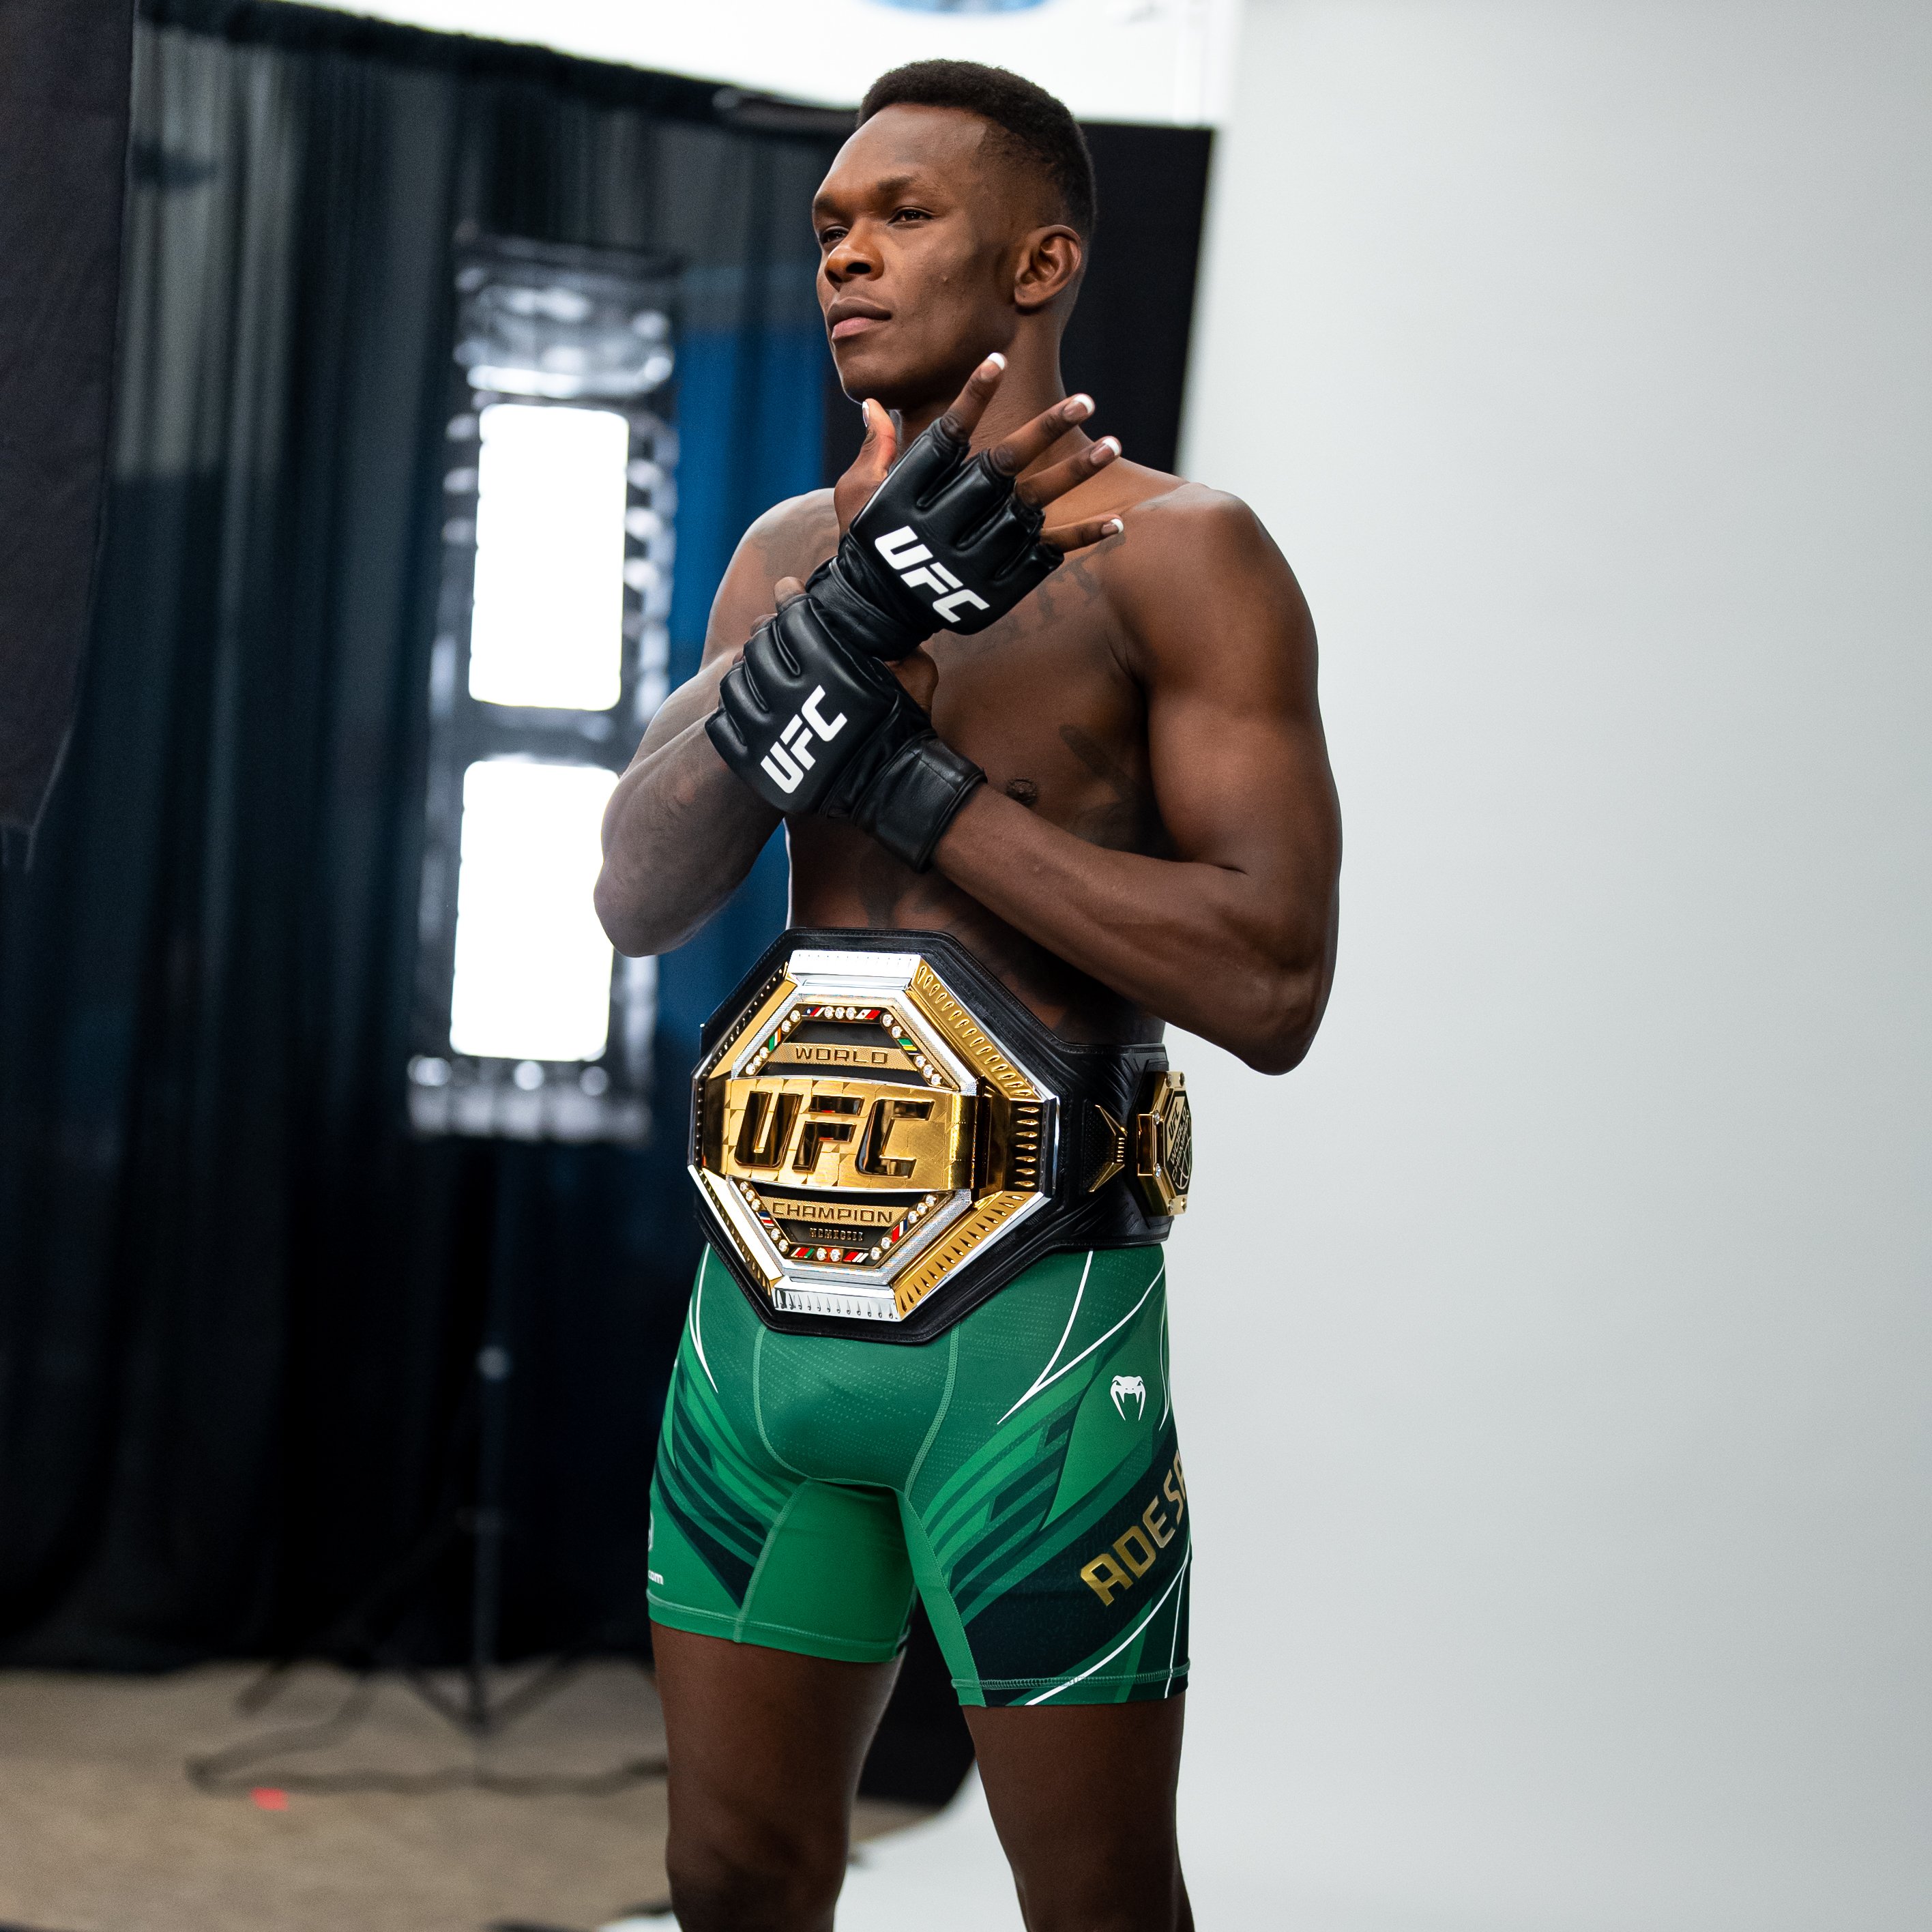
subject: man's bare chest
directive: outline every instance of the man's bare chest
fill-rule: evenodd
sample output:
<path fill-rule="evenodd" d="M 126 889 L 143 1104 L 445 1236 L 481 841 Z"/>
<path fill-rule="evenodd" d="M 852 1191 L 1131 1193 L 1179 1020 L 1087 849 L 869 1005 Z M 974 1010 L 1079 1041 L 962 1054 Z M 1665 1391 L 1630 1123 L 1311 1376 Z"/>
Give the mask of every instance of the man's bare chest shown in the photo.
<path fill-rule="evenodd" d="M 975 637 L 936 637 L 926 646 L 939 673 L 931 705 L 935 727 L 947 742 L 986 771 L 989 787 L 1093 845 L 1153 853 L 1166 847 L 1151 787 L 1144 699 L 1091 567 L 1075 558 L 1001 622 Z M 1123 1041 L 1158 1036 L 1158 1024 L 992 915 L 936 869 L 920 875 L 853 828 L 804 818 L 788 825 L 794 924 L 952 931 L 1046 1022 L 1074 1039 Z"/>
<path fill-rule="evenodd" d="M 986 770 L 991 786 L 1090 842 L 1120 849 L 1152 850 L 1160 838 L 1151 789 L 1144 701 L 1100 580 L 1099 563 L 1074 558 L 1000 622 L 975 637 L 935 637 L 926 646 L 940 673 L 932 706 L 935 726 L 946 742 Z"/>

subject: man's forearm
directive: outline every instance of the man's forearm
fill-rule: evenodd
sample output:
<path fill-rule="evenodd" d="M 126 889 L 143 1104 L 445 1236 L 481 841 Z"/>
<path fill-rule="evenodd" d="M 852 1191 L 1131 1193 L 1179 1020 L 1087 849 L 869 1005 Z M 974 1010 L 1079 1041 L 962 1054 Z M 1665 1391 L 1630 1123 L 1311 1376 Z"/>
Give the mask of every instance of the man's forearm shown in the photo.
<path fill-rule="evenodd" d="M 1262 1072 L 1285 1072 L 1302 1058 L 1320 1021 L 1332 965 L 1333 905 L 1314 868 L 1303 892 L 1265 892 L 1247 875 L 1215 865 L 1159 859 L 1094 847 L 983 787 L 956 816 L 935 850 L 934 867 L 1000 917 L 1072 964 L 1158 1016 L 1228 1048 Z"/>
<path fill-rule="evenodd" d="M 668 951 L 696 933 L 742 880 L 778 822 L 778 815 L 761 803 L 725 767 L 706 736 L 701 716 L 638 759 L 620 779 L 604 821 L 605 857 L 594 899 L 604 927 L 620 952 L 634 956 Z"/>

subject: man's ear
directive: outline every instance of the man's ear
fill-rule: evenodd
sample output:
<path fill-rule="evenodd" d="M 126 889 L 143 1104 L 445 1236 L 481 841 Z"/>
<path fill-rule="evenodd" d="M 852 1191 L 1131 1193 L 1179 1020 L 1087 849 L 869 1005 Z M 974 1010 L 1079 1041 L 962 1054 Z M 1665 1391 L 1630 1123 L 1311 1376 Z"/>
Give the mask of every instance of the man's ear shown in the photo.
<path fill-rule="evenodd" d="M 1016 305 L 1024 313 L 1036 313 L 1076 287 L 1084 264 L 1084 244 L 1074 230 L 1057 224 L 1033 231 L 1021 244 L 1015 274 L 1014 297 Z"/>

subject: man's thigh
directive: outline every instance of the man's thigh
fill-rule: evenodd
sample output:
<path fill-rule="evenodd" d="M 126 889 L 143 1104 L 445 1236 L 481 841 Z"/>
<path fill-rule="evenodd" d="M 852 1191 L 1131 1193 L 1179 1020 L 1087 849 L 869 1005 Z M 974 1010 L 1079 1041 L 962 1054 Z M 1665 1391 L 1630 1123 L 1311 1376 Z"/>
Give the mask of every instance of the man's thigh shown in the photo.
<path fill-rule="evenodd" d="M 830 1829 L 842 1858 L 846 1822 L 865 1756 L 896 1678 L 899 1663 L 854 1664 L 705 1636 L 653 1624 L 656 1672 L 667 1732 L 674 1830 L 681 1821 L 716 1832 L 722 1817 L 743 1820 L 753 1832 L 769 1834 L 779 1820 L 797 1823 L 807 1839 Z"/>
<path fill-rule="evenodd" d="M 848 1853 L 850 1811 L 865 1756 L 896 1677 L 898 1662 L 856 1664 L 653 1625 L 656 1677 L 664 1714 L 669 1760 L 668 1868 L 680 1922 L 698 1932 L 816 1932 L 830 1928 Z"/>

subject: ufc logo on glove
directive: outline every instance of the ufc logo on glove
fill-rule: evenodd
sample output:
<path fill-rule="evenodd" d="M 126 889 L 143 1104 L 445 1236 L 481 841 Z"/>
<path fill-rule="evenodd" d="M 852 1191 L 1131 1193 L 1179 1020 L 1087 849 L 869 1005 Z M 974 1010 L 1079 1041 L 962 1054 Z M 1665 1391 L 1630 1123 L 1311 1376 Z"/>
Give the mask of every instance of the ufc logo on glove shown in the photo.
<path fill-rule="evenodd" d="M 1043 513 L 1017 496 L 1014 478 L 996 466 L 989 452 L 973 455 L 966 441 L 949 433 L 942 418 L 917 437 L 853 521 L 833 557 L 814 573 L 806 590 L 830 628 L 848 649 L 888 661 L 897 659 L 943 628 L 960 636 L 977 633 L 1008 612 L 1060 564 L 1063 554 L 1042 536 Z"/>
<path fill-rule="evenodd" d="M 920 542 L 914 528 L 908 524 L 874 540 L 877 550 L 908 588 L 928 587 L 940 593 L 933 602 L 932 610 L 948 624 L 958 624 L 955 608 L 965 604 L 982 611 L 990 608 L 984 598 L 962 585 L 960 579 L 933 558 L 932 550 Z"/>
<path fill-rule="evenodd" d="M 816 761 L 808 748 L 814 738 L 828 744 L 848 723 L 845 712 L 828 722 L 820 708 L 826 694 L 823 684 L 817 686 L 760 760 L 761 768 L 784 794 L 793 794 Z"/>

